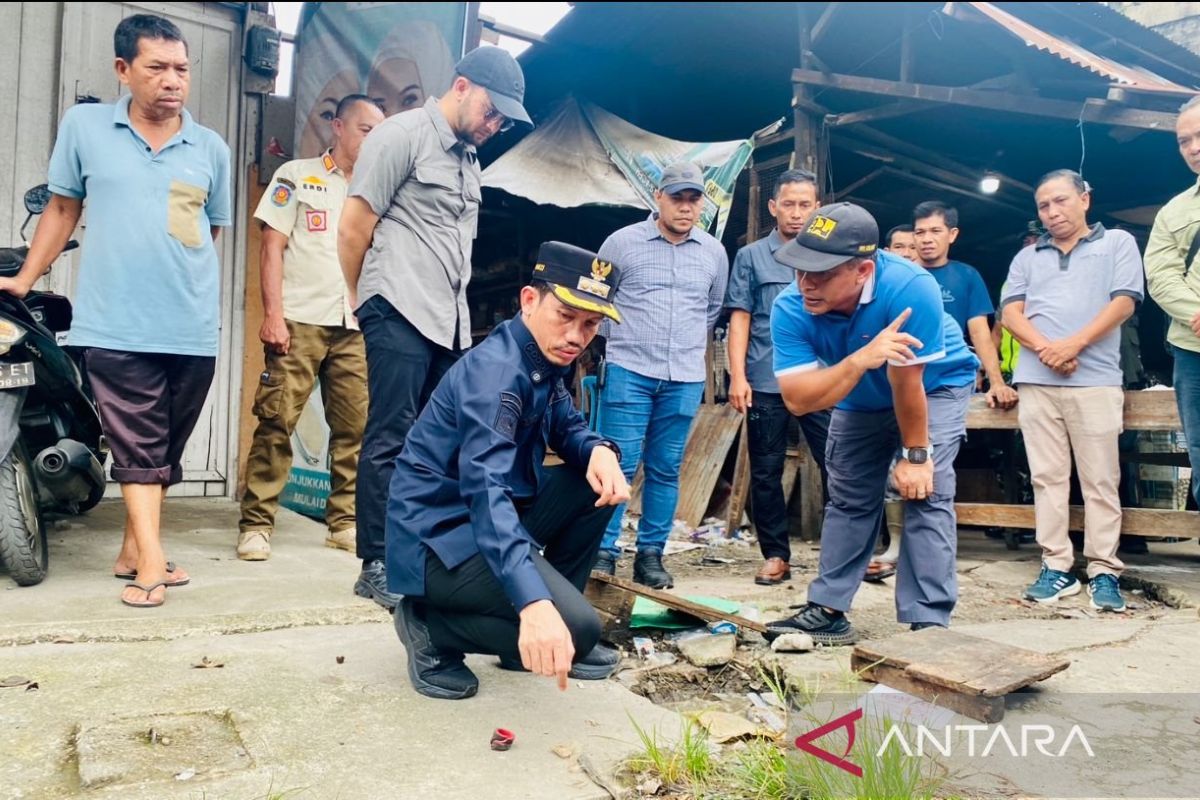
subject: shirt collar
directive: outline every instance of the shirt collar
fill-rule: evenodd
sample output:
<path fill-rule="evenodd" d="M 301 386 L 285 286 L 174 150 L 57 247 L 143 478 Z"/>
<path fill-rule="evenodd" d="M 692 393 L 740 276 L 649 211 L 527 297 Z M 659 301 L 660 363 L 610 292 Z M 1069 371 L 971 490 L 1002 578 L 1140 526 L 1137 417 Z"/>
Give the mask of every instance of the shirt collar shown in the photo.
<path fill-rule="evenodd" d="M 778 228 L 774 228 L 768 236 L 767 239 L 767 246 L 771 254 L 773 254 L 786 243 L 779 232 Z"/>
<path fill-rule="evenodd" d="M 859 302 L 860 306 L 871 303 L 875 299 L 876 289 L 876 283 L 877 275 L 882 266 L 879 260 L 876 260 L 875 267 L 863 287 Z"/>
<path fill-rule="evenodd" d="M 1200 195 L 1200 175 L 1198 175 L 1195 187 L 1194 188 L 1194 194 Z"/>
<path fill-rule="evenodd" d="M 335 174 L 344 175 L 343 171 L 336 163 L 332 155 L 332 148 L 325 151 L 320 158 L 322 164 L 327 174 Z"/>
<path fill-rule="evenodd" d="M 127 94 L 118 99 L 114 105 L 113 123 L 133 129 L 129 113 L 129 109 L 132 101 L 132 96 Z M 185 142 L 189 144 L 195 143 L 196 130 L 197 126 L 189 112 L 185 109 L 181 109 L 182 123 L 178 136 Z"/>
<path fill-rule="evenodd" d="M 656 210 L 649 215 L 646 221 L 649 234 L 645 240 L 651 241 L 657 238 L 661 238 L 667 242 L 666 238 L 662 233 L 657 224 L 659 213 Z M 687 237 L 682 241 L 694 241 L 695 237 L 696 227 L 695 226 L 689 231 Z"/>
<path fill-rule="evenodd" d="M 511 320 L 510 327 L 511 334 L 521 350 L 531 378 L 537 384 L 555 378 L 564 376 L 570 367 L 558 367 L 551 363 L 545 356 L 519 314 Z"/>
<path fill-rule="evenodd" d="M 460 140 L 451 128 L 448 121 L 442 112 L 439 103 L 439 98 L 429 97 L 426 101 L 423 108 L 430 118 L 437 133 L 444 150 L 449 151 L 460 144 L 466 152 L 474 155 L 475 147 Z"/>
<path fill-rule="evenodd" d="M 1105 234 L 1106 230 L 1101 222 L 1096 222 L 1091 226 L 1087 235 L 1079 240 L 1079 243 L 1096 241 L 1102 238 Z M 1042 250 L 1048 248 L 1059 249 L 1054 244 L 1050 234 L 1047 232 L 1040 237 L 1035 244 L 1035 250 Z"/>

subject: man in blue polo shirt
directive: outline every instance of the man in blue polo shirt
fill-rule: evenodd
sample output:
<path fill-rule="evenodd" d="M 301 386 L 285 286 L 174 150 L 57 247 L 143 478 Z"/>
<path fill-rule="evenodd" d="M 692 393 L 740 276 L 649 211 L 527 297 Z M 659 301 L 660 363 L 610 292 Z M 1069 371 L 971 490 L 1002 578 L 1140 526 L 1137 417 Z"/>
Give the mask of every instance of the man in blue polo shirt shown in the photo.
<path fill-rule="evenodd" d="M 230 150 L 217 134 L 195 123 L 185 108 L 190 78 L 188 47 L 179 29 L 165 18 L 141 14 L 124 18 L 114 32 L 116 76 L 131 92 L 113 104 L 76 105 L 64 115 L 49 166 L 50 203 L 37 229 L 26 263 L 17 277 L 0 281 L 0 289 L 23 297 L 62 251 L 87 205 L 87 236 L 83 247 L 70 344 L 86 348 L 85 363 L 112 458 L 112 478 L 121 484 L 127 515 L 123 545 L 114 566 L 115 576 L 132 580 L 120 596 L 123 603 L 140 608 L 163 605 L 167 587 L 187 584 L 187 572 L 165 560 L 158 524 L 167 487 L 182 480 L 181 456 L 208 394 L 218 351 L 220 271 L 214 243 L 221 226 L 231 225 Z"/>
<path fill-rule="evenodd" d="M 823 525 L 818 576 L 809 587 L 807 605 L 793 617 L 768 624 L 768 637 L 803 631 L 826 646 L 852 644 L 858 637 L 845 616 L 867 568 L 880 522 L 884 490 L 893 456 L 899 448 L 900 458 L 889 477 L 905 502 L 903 542 L 898 563 L 896 602 L 899 621 L 914 627 L 947 626 L 957 598 L 954 458 L 966 434 L 966 411 L 979 362 L 966 347 L 959 327 L 944 311 L 938 284 L 928 272 L 906 260 L 878 250 L 878 225 L 866 210 L 845 202 L 819 208 L 802 234 L 776 252 L 776 260 L 797 270 L 797 281 L 777 298 L 772 315 L 775 371 L 785 403 L 795 415 L 832 407 L 826 462 L 829 498 Z"/>

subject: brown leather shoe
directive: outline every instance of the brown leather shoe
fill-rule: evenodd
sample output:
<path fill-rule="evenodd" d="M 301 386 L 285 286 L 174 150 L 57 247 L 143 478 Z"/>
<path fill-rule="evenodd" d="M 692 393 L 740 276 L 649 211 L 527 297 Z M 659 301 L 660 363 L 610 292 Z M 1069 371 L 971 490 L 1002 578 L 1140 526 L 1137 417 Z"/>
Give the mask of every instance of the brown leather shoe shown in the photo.
<path fill-rule="evenodd" d="M 789 565 L 783 558 L 773 557 L 766 560 L 754 578 L 757 585 L 776 585 L 791 578 L 791 573 Z"/>

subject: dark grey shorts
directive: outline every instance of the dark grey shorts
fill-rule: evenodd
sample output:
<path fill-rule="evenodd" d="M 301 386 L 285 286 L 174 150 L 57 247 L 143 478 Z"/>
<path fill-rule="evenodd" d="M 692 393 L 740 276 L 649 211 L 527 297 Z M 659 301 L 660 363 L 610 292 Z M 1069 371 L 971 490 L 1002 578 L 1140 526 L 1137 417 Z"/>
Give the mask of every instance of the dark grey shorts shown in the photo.
<path fill-rule="evenodd" d="M 103 429 L 112 457 L 111 478 L 120 483 L 174 485 L 182 480 L 181 458 L 186 444 L 198 420 L 214 375 L 216 358 L 212 357 L 133 352 L 88 348 L 85 357 L 87 377 L 97 404 Z"/>

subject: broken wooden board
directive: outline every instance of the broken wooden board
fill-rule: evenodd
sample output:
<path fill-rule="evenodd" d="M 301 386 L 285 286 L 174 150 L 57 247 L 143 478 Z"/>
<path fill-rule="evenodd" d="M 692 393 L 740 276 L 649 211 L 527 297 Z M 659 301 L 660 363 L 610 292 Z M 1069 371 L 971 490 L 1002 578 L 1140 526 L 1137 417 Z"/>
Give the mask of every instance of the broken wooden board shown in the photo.
<path fill-rule="evenodd" d="M 742 415 L 727 404 L 701 405 L 691 426 L 680 471 L 679 494 L 675 517 L 685 521 L 693 528 L 700 527 L 727 456 L 741 424 Z M 627 507 L 631 513 L 641 513 L 641 499 L 643 478 L 640 468 L 631 490 L 631 499 Z"/>
<path fill-rule="evenodd" d="M 1200 512 L 1159 509 L 1123 508 L 1121 535 L 1160 537 L 1195 538 L 1200 534 Z M 956 503 L 955 508 L 958 526 L 969 526 L 1036 529 L 1035 509 L 1034 505 L 1010 505 L 979 503 Z M 1084 531 L 1084 506 L 1071 506 L 1069 510 L 1069 530 Z"/>
<path fill-rule="evenodd" d="M 977 720 L 990 723 L 999 721 L 1004 716 L 1004 696 L 1013 691 L 1043 680 L 1069 667 L 1070 659 L 977 638 L 946 629 L 931 628 L 922 631 L 906 633 L 883 640 L 860 643 L 852 652 L 851 666 L 863 679 L 882 683 Z"/>
<path fill-rule="evenodd" d="M 673 594 L 641 585 L 626 579 L 616 577 L 597 572 L 592 572 L 585 596 L 592 598 L 590 592 L 602 590 L 592 590 L 592 584 L 599 583 L 620 590 L 629 597 L 631 609 L 634 596 L 641 596 L 655 601 L 667 607 L 696 618 L 704 622 L 729 621 L 745 629 L 765 634 L 766 628 L 763 624 L 738 615 L 725 613 L 703 605 L 695 603 Z"/>
<path fill-rule="evenodd" d="M 1123 423 L 1124 430 L 1182 430 L 1174 390 L 1125 391 Z M 967 430 L 982 429 L 1020 429 L 1016 409 L 1006 410 L 988 407 L 986 396 L 977 393 L 970 399 L 967 417 Z"/>
<path fill-rule="evenodd" d="M 594 579 L 588 581 L 584 593 L 585 598 L 590 602 L 600 618 L 602 627 L 602 638 L 607 638 L 615 631 L 628 630 L 636 597 L 633 593 L 624 590 L 617 586 Z"/>

